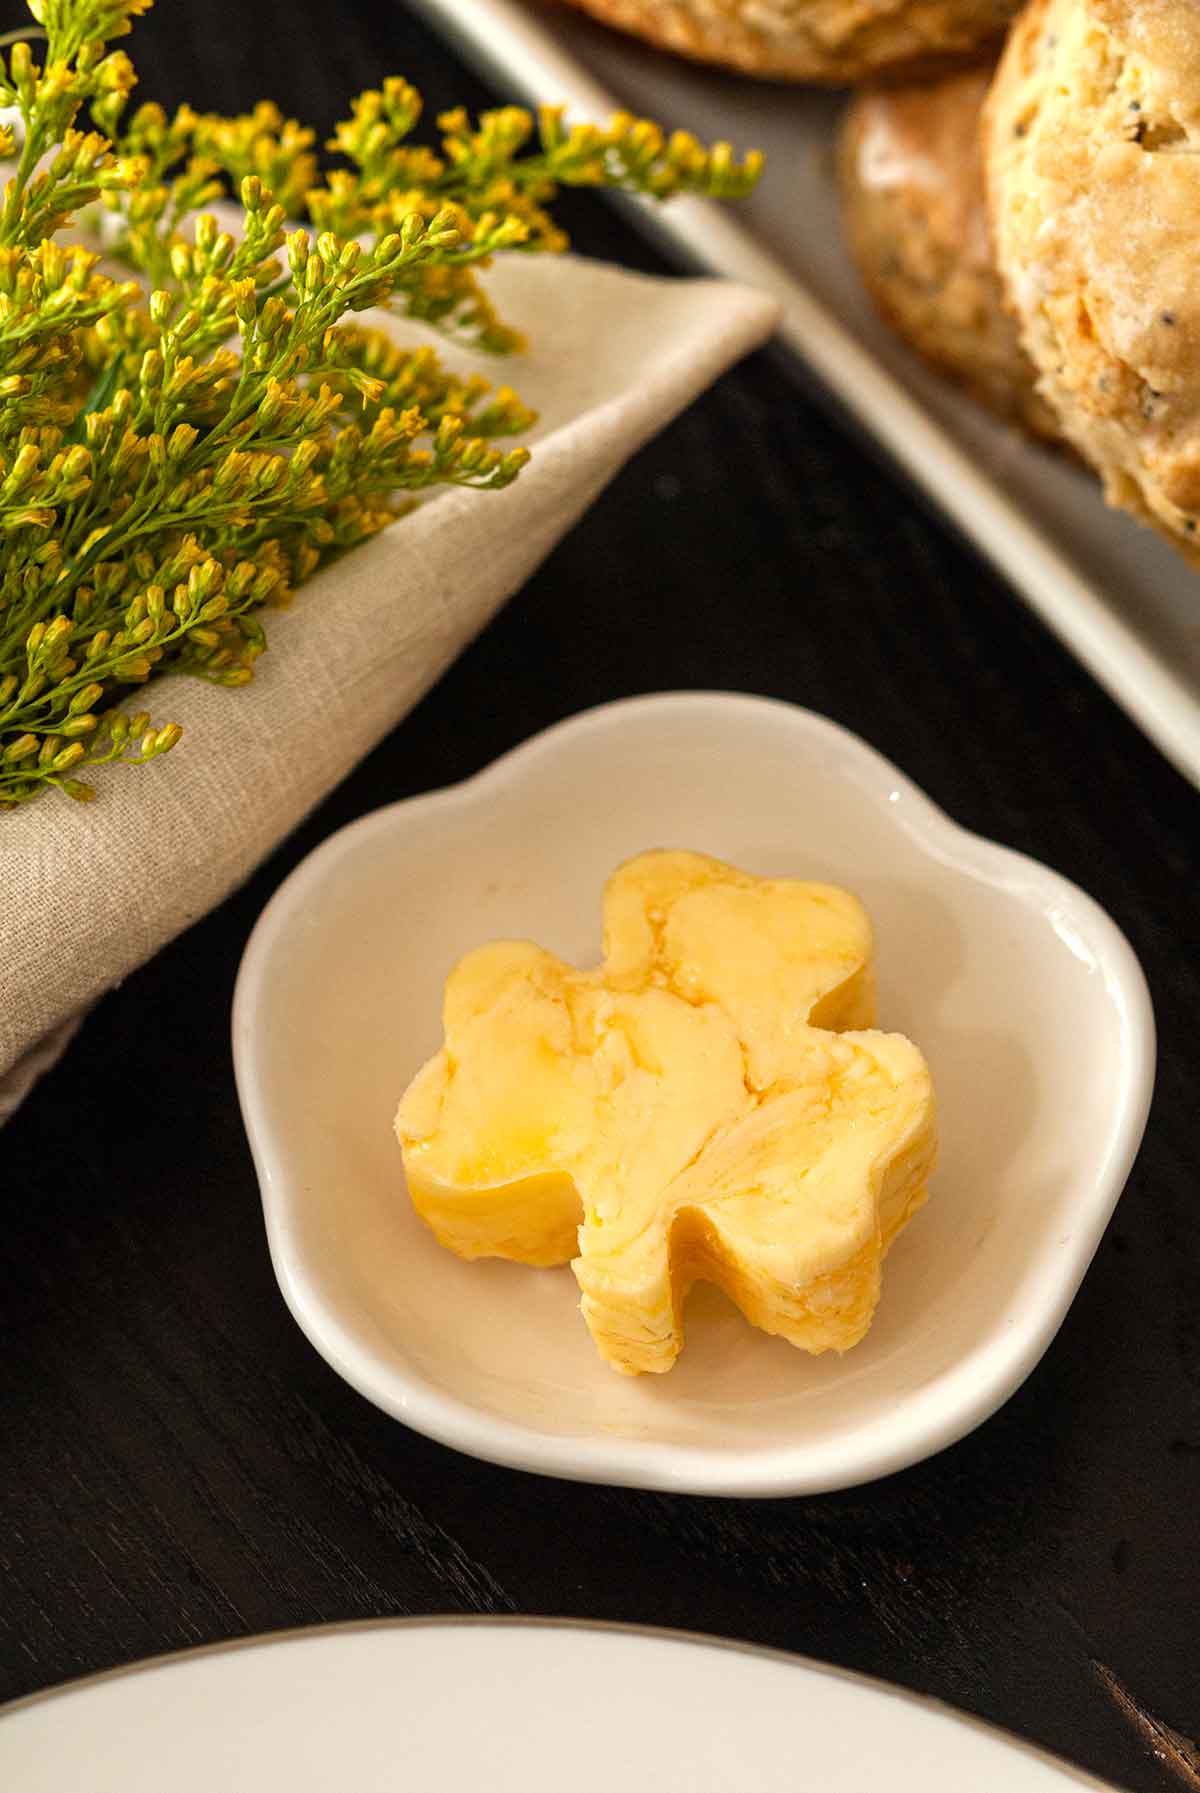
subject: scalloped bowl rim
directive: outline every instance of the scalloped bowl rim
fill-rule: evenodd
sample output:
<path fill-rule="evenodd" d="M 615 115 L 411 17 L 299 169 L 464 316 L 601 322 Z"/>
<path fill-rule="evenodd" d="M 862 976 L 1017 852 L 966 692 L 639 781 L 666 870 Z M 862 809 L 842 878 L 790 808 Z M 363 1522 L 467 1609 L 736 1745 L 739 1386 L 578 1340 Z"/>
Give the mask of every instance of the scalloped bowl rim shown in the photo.
<path fill-rule="evenodd" d="M 1128 1177 L 1143 1135 L 1153 1092 L 1156 1047 L 1153 1011 L 1143 971 L 1127 939 L 1104 909 L 1081 888 L 1037 860 L 961 827 L 893 764 L 861 738 L 817 713 L 782 700 L 713 691 L 679 691 L 618 700 L 574 715 L 537 733 L 463 781 L 381 807 L 342 827 L 313 850 L 285 879 L 260 915 L 246 946 L 234 991 L 232 1030 L 236 1086 L 262 1195 L 270 1255 L 281 1290 L 295 1320 L 330 1367 L 368 1400 L 419 1433 L 482 1460 L 563 1478 L 677 1492 L 763 1498 L 834 1491 L 891 1474 L 950 1446 L 986 1420 L 1013 1394 L 1040 1360 L 1066 1315 Z M 977 1351 L 907 1401 L 900 1424 L 894 1422 L 813 1448 L 800 1441 L 739 1458 L 672 1441 L 551 1435 L 475 1406 L 432 1383 L 416 1368 L 382 1363 L 356 1329 L 325 1302 L 297 1246 L 287 1211 L 292 1184 L 287 1149 L 261 1109 L 256 1018 L 273 955 L 310 897 L 350 848 L 432 811 L 476 803 L 529 776 L 566 741 L 619 726 L 627 718 L 688 710 L 795 729 L 798 738 L 817 743 L 856 784 L 895 793 L 892 820 L 934 860 L 997 885 L 1017 883 L 1056 903 L 1086 934 L 1121 1022 L 1121 1093 L 1098 1163 L 1091 1205 L 1027 1314 Z"/>

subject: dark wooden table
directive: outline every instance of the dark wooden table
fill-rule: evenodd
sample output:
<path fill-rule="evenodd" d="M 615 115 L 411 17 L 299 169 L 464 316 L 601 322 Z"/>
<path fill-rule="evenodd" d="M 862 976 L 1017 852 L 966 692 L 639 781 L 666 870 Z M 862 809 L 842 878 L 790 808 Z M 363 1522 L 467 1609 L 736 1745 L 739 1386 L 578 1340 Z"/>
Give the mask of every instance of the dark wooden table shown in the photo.
<path fill-rule="evenodd" d="M 369 1615 L 450 1612 L 549 1613 L 685 1627 L 782 1646 L 942 1696 L 1142 1793 L 1199 1786 L 1200 1542 L 1200 987 L 1196 891 L 1200 800 L 1015 598 L 765 354 L 735 370 L 639 456 L 438 688 L 237 895 L 109 997 L 4 1135 L 0 1289 L 0 1698 L 163 1651 L 283 1627 Z M 1062 1332 L 1025 1386 L 994 1419 L 947 1453 L 882 1483 L 824 1499 L 738 1504 L 570 1485 L 474 1463 L 409 1432 L 362 1401 L 316 1356 L 286 1311 L 270 1270 L 254 1176 L 235 1101 L 228 1040 L 230 993 L 246 934 L 279 880 L 331 829 L 383 802 L 466 775 L 541 726 L 590 704 L 641 690 L 722 686 L 798 700 L 861 732 L 964 824 L 1040 857 L 1082 883 L 1118 918 L 1144 962 L 1156 1003 L 1161 1052 L 1156 1101 L 1138 1166 Z M 163 0 L 132 40 L 145 95 L 234 110 L 265 92 L 324 127 L 361 87 L 402 70 L 438 105 L 488 97 L 397 0 Z M 654 268 L 601 200 L 568 207 L 577 247 Z"/>

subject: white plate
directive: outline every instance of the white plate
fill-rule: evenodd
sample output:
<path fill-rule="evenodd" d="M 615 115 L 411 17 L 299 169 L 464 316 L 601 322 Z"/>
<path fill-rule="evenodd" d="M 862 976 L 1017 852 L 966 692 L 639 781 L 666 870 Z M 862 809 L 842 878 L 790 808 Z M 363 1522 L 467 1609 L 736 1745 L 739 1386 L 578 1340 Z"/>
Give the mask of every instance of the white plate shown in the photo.
<path fill-rule="evenodd" d="M 842 1487 L 890 1472 L 952 1442 L 994 1410 L 1029 1372 L 1060 1324 L 1122 1187 L 1143 1129 L 1153 1079 L 1153 1023 L 1142 973 L 1120 932 L 1087 896 L 1042 866 L 959 830 L 889 764 L 851 735 L 806 711 L 760 699 L 696 693 L 634 700 L 588 712 L 540 735 L 468 783 L 378 811 L 330 837 L 282 885 L 253 931 L 237 983 L 233 1028 L 238 1091 L 261 1183 L 272 1256 L 286 1300 L 317 1349 L 359 1391 L 410 1426 L 484 1458 L 580 1479 L 711 1493 L 781 1495 Z M 881 1020 L 923 1046 L 938 1088 L 943 1151 L 931 1201 L 888 1256 L 882 1304 L 868 1339 L 844 1357 L 811 1358 L 751 1328 L 712 1290 L 695 1291 L 682 1359 L 666 1377 L 624 1378 L 601 1364 L 579 1315 L 571 1271 L 462 1261 L 440 1247 L 409 1205 L 391 1122 L 400 1092 L 439 1041 L 444 976 L 463 951 L 495 937 L 529 937 L 581 965 L 598 961 L 600 887 L 616 864 L 650 845 L 695 847 L 753 871 L 841 882 L 863 897 L 877 927 Z"/>
<path fill-rule="evenodd" d="M 694 200 L 633 210 L 641 226 L 704 267 L 774 292 L 785 304 L 783 336 L 851 412 L 995 565 L 1173 762 L 1200 784 L 1200 579 L 1164 541 L 1103 506 L 1095 481 L 1063 458 L 1029 443 L 922 367 L 877 319 L 844 248 L 832 175 L 831 145 L 843 96 L 731 76 L 666 56 L 566 10 L 511 0 L 418 0 L 433 22 L 509 96 L 569 103 L 578 116 L 606 119 L 618 104 L 768 153 L 767 174 L 750 200 L 726 209 Z"/>
<path fill-rule="evenodd" d="M 613 1793 L 613 1788 L 681 1793 L 793 1793 L 801 1785 L 847 1793 L 952 1793 L 1003 1786 L 1005 1793 L 1066 1793 L 1100 1783 L 1032 1749 L 911 1695 L 767 1651 L 654 1632 L 524 1621 L 433 1621 L 328 1627 L 168 1658 L 36 1697 L 0 1714 L 0 1785 L 24 1793 L 434 1793 Z"/>

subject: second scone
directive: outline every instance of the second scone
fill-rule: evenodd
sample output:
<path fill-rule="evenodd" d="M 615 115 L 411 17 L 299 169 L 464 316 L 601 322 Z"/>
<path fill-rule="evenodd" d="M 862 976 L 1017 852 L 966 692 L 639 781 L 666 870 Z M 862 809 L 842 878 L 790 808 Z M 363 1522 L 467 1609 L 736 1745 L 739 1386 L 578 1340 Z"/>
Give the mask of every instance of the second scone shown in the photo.
<path fill-rule="evenodd" d="M 658 47 L 762 77 L 781 80 L 839 83 L 860 80 L 886 69 L 915 64 L 927 66 L 969 53 L 999 38 L 1016 11 L 1020 0 L 571 0 L 585 11 Z"/>
<path fill-rule="evenodd" d="M 1052 412 L 1036 391 L 1033 367 L 1020 345 L 1017 327 L 1007 308 L 989 242 L 979 137 L 981 112 L 991 78 L 988 69 L 972 69 L 931 82 L 867 90 L 857 96 L 847 110 L 840 143 L 839 178 L 846 234 L 866 286 L 880 314 L 922 357 L 950 375 L 992 410 L 1045 438 L 1060 434 Z"/>
<path fill-rule="evenodd" d="M 1192 0 L 1035 0 L 1013 28 L 985 112 L 985 172 L 997 259 L 1042 387 L 1067 437 L 1102 476 L 1108 501 L 1154 524 L 1195 560 L 1200 522 L 1200 239 L 1200 10 Z"/>

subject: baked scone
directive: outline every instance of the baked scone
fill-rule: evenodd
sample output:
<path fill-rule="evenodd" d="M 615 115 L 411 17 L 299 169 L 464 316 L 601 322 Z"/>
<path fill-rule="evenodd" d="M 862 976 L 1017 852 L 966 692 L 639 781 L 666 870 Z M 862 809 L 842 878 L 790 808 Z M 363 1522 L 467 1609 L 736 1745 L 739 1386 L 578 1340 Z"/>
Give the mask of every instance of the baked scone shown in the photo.
<path fill-rule="evenodd" d="M 998 39 L 1015 13 L 1020 0 L 571 0 L 596 17 L 670 51 L 765 78 L 838 84 L 858 80 L 884 69 L 907 64 L 936 65 Z"/>
<path fill-rule="evenodd" d="M 1035 0 L 1017 24 L 1000 63 L 984 120 L 985 174 L 997 260 L 1043 392 L 1058 416 L 1063 432 L 1101 475 L 1108 501 L 1155 525 L 1193 558 L 1200 558 L 1200 156 L 1200 9 L 1193 0 Z"/>
<path fill-rule="evenodd" d="M 931 82 L 865 90 L 853 100 L 844 118 L 839 149 L 839 179 L 846 236 L 867 288 L 880 314 L 923 358 L 950 375 L 995 412 L 1043 437 L 1058 437 L 1056 418 L 1035 389 L 1034 369 L 1023 351 L 993 259 L 988 229 L 979 136 L 981 111 L 990 81 L 990 70 L 972 69 Z"/>

